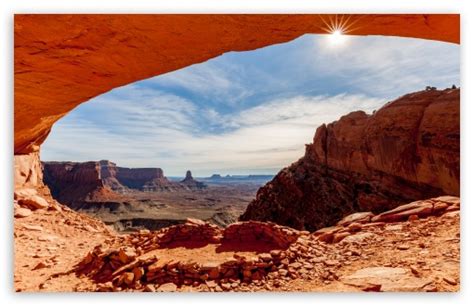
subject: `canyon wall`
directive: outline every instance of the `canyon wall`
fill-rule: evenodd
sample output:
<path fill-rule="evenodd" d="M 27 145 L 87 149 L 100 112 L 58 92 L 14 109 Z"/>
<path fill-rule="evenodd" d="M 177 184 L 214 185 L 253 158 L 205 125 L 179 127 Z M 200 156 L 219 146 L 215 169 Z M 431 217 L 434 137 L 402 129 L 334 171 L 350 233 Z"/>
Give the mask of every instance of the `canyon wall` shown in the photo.
<path fill-rule="evenodd" d="M 99 203 L 116 202 L 120 203 L 127 202 L 127 198 L 121 195 L 131 192 L 138 191 L 152 192 L 163 191 L 194 190 L 201 189 L 207 186 L 201 182 L 194 180 L 189 170 L 185 179 L 180 182 L 174 182 L 167 179 L 164 175 L 162 168 L 132 168 L 118 167 L 115 163 L 105 160 L 100 161 L 82 162 L 43 162 L 42 165 L 44 175 L 43 179 L 41 168 L 33 172 L 36 176 L 29 174 L 29 176 L 34 178 L 39 175 L 49 189 L 55 199 L 76 209 L 82 207 L 85 202 L 94 203 Z M 29 167 L 31 163 L 25 163 L 24 169 Z M 26 180 L 25 176 L 19 176 L 21 179 Z M 33 155 L 37 156 L 36 152 Z"/>
<path fill-rule="evenodd" d="M 330 124 L 321 126 L 317 129 L 312 144 L 307 145 L 305 156 L 290 166 L 280 171 L 273 180 L 259 190 L 255 200 L 251 202 L 240 220 L 261 220 L 270 221 L 300 229 L 314 230 L 331 225 L 337 220 L 353 212 L 362 211 L 382 212 L 409 201 L 428 198 L 446 194 L 459 196 L 460 180 L 460 89 L 447 89 L 445 90 L 429 90 L 408 94 L 386 105 L 372 115 L 368 115 L 360 111 L 351 113 Z"/>
<path fill-rule="evenodd" d="M 106 187 L 100 176 L 100 165 L 96 162 L 86 162 L 82 163 L 70 162 L 42 162 L 43 170 L 44 182 L 49 188 L 53 197 L 61 203 L 66 204 L 72 208 L 78 209 L 82 206 L 84 202 L 95 201 L 102 201 L 106 199 L 111 201 L 116 200 L 118 196 L 110 189 Z"/>
<path fill-rule="evenodd" d="M 14 115 L 15 125 L 14 154 L 26 154 L 38 151 L 54 123 L 78 105 L 114 88 L 139 80 L 162 74 L 213 58 L 226 52 L 252 50 L 274 44 L 287 42 L 307 33 L 327 33 L 327 23 L 345 20 L 352 25 L 345 34 L 356 35 L 386 35 L 430 39 L 456 43 L 460 42 L 460 17 L 456 14 L 398 14 L 336 15 L 332 14 L 256 15 L 229 14 L 225 15 L 143 15 L 78 15 L 54 15 L 42 14 L 32 15 L 16 14 L 14 18 L 14 82 L 15 102 Z"/>
<path fill-rule="evenodd" d="M 162 168 L 132 168 L 118 167 L 115 163 L 105 160 L 99 162 L 101 172 L 101 178 L 105 184 L 107 186 L 113 190 L 121 192 L 126 192 L 127 189 L 136 189 L 144 191 L 156 191 L 171 190 L 179 187 L 165 177 Z"/>

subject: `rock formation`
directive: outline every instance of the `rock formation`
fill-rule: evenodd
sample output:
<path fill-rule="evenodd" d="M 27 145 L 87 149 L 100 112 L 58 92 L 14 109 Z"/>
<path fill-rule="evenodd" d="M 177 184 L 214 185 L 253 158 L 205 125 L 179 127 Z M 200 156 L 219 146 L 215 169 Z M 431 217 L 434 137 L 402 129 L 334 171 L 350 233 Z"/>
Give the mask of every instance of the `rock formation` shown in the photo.
<path fill-rule="evenodd" d="M 49 187 L 54 198 L 60 202 L 66 204 L 75 209 L 79 209 L 84 208 L 85 202 L 87 207 L 96 203 L 117 202 L 121 203 L 127 201 L 127 197 L 121 195 L 135 191 L 154 192 L 188 190 L 196 190 L 206 188 L 205 184 L 194 180 L 190 171 L 188 171 L 185 179 L 180 182 L 172 182 L 165 177 L 161 168 L 129 168 L 119 167 L 114 163 L 106 160 L 102 160 L 98 162 L 43 162 L 44 180 L 45 184 Z"/>
<path fill-rule="evenodd" d="M 61 203 L 66 204 L 72 208 L 77 209 L 81 209 L 87 203 L 92 203 L 118 201 L 124 201 L 121 197 L 106 185 L 101 178 L 101 168 L 99 162 L 86 162 L 82 163 L 72 162 L 43 162 L 44 183 L 49 187 L 54 198 Z"/>
<path fill-rule="evenodd" d="M 101 172 L 101 178 L 106 186 L 110 187 L 112 190 L 124 193 L 129 189 L 135 189 L 143 191 L 169 191 L 180 187 L 180 186 L 170 181 L 165 177 L 162 168 L 131 168 L 117 167 L 115 163 L 105 160 L 99 161 Z"/>
<path fill-rule="evenodd" d="M 206 188 L 206 186 L 204 183 L 197 181 L 194 179 L 190 170 L 187 170 L 185 178 L 182 180 L 181 180 L 180 184 L 184 186 L 188 189 L 192 190 L 196 190 Z"/>
<path fill-rule="evenodd" d="M 305 157 L 279 172 L 273 180 L 259 190 L 255 199 L 248 207 L 240 220 L 261 220 L 270 221 L 300 229 L 314 230 L 333 224 L 337 220 L 351 213 L 368 210 L 376 213 L 390 209 L 404 202 L 447 194 L 459 196 L 460 164 L 459 89 L 422 91 L 409 94 L 387 104 L 371 116 L 360 111 L 351 113 L 328 125 L 324 124 L 317 129 L 312 144 L 307 145 Z"/>
<path fill-rule="evenodd" d="M 31 152 L 33 153 L 14 155 L 14 183 L 15 189 L 20 188 L 34 188 L 41 189 L 44 187 L 43 182 L 43 176 L 41 163 L 39 155 L 39 152 Z"/>

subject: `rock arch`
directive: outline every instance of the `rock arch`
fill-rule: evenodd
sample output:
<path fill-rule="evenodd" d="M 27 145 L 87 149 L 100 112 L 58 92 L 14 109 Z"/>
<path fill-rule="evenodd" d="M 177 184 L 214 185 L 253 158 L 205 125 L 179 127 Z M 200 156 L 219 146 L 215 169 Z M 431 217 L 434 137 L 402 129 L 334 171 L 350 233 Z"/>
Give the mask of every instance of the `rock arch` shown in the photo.
<path fill-rule="evenodd" d="M 15 117 L 14 154 L 19 155 L 31 154 L 36 160 L 39 147 L 46 138 L 53 124 L 78 105 L 114 88 L 139 80 L 162 74 L 213 58 L 226 52 L 250 50 L 270 45 L 289 41 L 307 33 L 325 33 L 325 21 L 343 17 L 355 22 L 351 35 L 383 35 L 422 38 L 455 43 L 460 43 L 460 15 L 444 14 L 402 14 L 398 15 L 382 14 L 356 15 L 302 15 L 16 15 L 14 22 L 15 57 L 14 62 Z M 23 163 L 23 172 L 33 169 L 32 165 Z M 36 176 L 26 172 L 25 177 Z"/>

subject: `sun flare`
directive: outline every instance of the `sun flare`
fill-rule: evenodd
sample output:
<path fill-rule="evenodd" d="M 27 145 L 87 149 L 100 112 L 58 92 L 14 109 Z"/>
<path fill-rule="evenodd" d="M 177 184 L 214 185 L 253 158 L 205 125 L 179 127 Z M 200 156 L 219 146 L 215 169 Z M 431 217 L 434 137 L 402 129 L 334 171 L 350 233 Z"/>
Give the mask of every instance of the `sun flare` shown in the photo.
<path fill-rule="evenodd" d="M 329 41 L 332 44 L 330 45 L 338 46 L 342 45 L 346 42 L 347 38 L 347 37 L 343 32 L 341 29 L 337 29 L 328 35 Z"/>
<path fill-rule="evenodd" d="M 356 26 L 360 18 L 352 18 L 349 16 L 343 15 L 339 15 L 328 17 L 320 14 L 320 18 L 324 25 L 322 28 L 327 34 L 329 45 L 341 47 L 339 46 L 346 44 L 348 39 L 348 34 L 360 28 L 361 27 Z"/>

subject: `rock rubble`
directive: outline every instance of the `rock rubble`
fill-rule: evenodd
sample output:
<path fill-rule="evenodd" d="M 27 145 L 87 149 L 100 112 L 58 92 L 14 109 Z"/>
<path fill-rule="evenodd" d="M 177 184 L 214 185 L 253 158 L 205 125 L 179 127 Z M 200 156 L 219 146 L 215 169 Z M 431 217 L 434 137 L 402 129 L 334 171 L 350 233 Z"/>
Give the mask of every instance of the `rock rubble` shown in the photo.
<path fill-rule="evenodd" d="M 367 212 L 347 216 L 335 226 L 314 232 L 300 231 L 271 223 L 251 221 L 232 224 L 224 229 L 197 219 L 188 219 L 186 223 L 173 226 L 154 232 L 143 230 L 133 234 L 117 237 L 103 245 L 96 246 L 74 269 L 75 274 L 94 280 L 93 291 L 144 291 L 149 292 L 190 291 L 241 291 L 290 290 L 292 281 L 321 282 L 322 286 L 337 283 L 367 291 L 429 291 L 438 290 L 433 279 L 426 276 L 424 270 L 419 268 L 421 263 L 404 266 L 376 266 L 366 266 L 350 274 L 341 275 L 339 270 L 351 267 L 351 263 L 370 258 L 372 253 L 367 250 L 367 246 L 381 243 L 384 232 L 400 235 L 411 222 L 418 224 L 421 219 L 428 225 L 434 222 L 429 218 L 450 217 L 459 209 L 459 198 L 446 196 L 407 204 L 378 215 Z M 216 250 L 231 249 L 233 255 L 225 258 L 219 257 L 219 251 L 213 254 L 203 254 L 203 258 L 173 256 L 173 250 L 185 245 L 184 253 L 210 245 L 215 246 Z M 400 251 L 416 249 L 424 250 L 427 246 L 422 241 L 415 245 L 409 240 L 401 240 L 398 244 L 390 246 Z M 246 247 L 268 245 L 269 249 L 248 253 Z M 400 214 L 405 211 L 420 212 L 419 219 L 408 220 L 414 214 Z M 452 286 L 458 282 L 449 277 L 444 283 Z M 429 215 L 426 207 L 431 207 Z"/>

